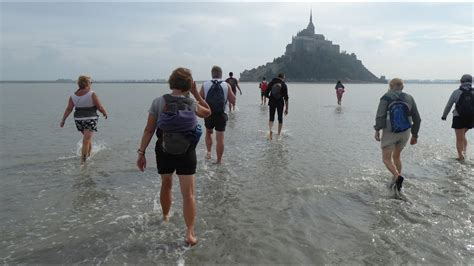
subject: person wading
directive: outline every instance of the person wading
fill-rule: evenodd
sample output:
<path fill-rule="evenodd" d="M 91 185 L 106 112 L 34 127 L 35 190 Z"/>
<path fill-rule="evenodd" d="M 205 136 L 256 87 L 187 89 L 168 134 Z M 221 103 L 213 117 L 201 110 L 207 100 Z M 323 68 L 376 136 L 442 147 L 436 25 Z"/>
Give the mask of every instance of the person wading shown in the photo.
<path fill-rule="evenodd" d="M 468 142 L 466 136 L 467 130 L 474 128 L 474 92 L 472 88 L 472 76 L 468 74 L 464 74 L 460 80 L 461 84 L 460 87 L 453 92 L 447 103 L 442 116 L 442 120 L 446 120 L 446 119 L 454 104 L 455 104 L 455 108 L 452 113 L 453 115 L 452 128 L 454 129 L 456 138 L 456 145 L 458 156 L 457 160 L 461 161 L 464 160 L 467 153 Z"/>
<path fill-rule="evenodd" d="M 200 137 L 201 131 L 197 121 L 197 117 L 205 118 L 211 114 L 210 108 L 198 93 L 190 70 L 185 68 L 177 68 L 172 73 L 169 79 L 170 93 L 154 99 L 150 108 L 146 125 L 138 151 L 137 167 L 140 171 L 144 171 L 147 165 L 146 150 L 154 134 L 158 137 L 155 147 L 156 162 L 161 181 L 160 200 L 164 221 L 168 222 L 172 199 L 172 177 L 174 173 L 178 175 L 183 202 L 183 210 L 184 218 L 187 228 L 185 242 L 191 245 L 197 244 L 197 240 L 194 230 L 194 225 L 196 213 L 195 192 L 195 176 L 197 161 L 195 149 Z M 189 91 L 196 100 L 189 98 Z"/>
<path fill-rule="evenodd" d="M 392 181 L 389 186 L 396 194 L 400 193 L 404 179 L 402 175 L 402 170 L 401 153 L 410 138 L 411 132 L 411 139 L 410 144 L 414 145 L 417 143 L 421 120 L 415 101 L 412 96 L 406 93 L 402 92 L 404 85 L 402 80 L 398 78 L 393 78 L 389 84 L 389 91 L 383 95 L 379 103 L 376 116 L 376 123 L 374 127 L 375 131 L 375 140 L 381 142 L 383 161 L 386 167 L 393 175 Z M 382 138 L 380 135 L 380 130 L 382 130 Z"/>
<path fill-rule="evenodd" d="M 98 109 L 107 120 L 107 113 L 95 92 L 91 90 L 92 82 L 92 78 L 88 76 L 80 75 L 77 82 L 79 88 L 69 97 L 67 106 L 60 124 L 60 128 L 64 127 L 67 118 L 74 109 L 74 119 L 77 130 L 81 132 L 83 136 L 83 139 L 81 153 L 81 163 L 84 164 L 91 155 L 92 149 L 92 145 L 93 133 L 97 131 L 98 117 L 97 111 Z"/>
<path fill-rule="evenodd" d="M 205 139 L 207 151 L 206 158 L 211 160 L 212 143 L 213 145 L 212 135 L 215 128 L 216 134 L 216 146 L 217 164 L 221 164 L 224 151 L 224 134 L 226 127 L 228 118 L 227 111 L 227 101 L 231 104 L 235 104 L 236 98 L 230 85 L 222 80 L 222 69 L 218 66 L 214 66 L 211 71 L 212 79 L 208 81 L 204 82 L 200 91 L 200 95 L 204 98 L 209 105 L 212 111 L 212 116 L 205 118 L 206 135 Z"/>

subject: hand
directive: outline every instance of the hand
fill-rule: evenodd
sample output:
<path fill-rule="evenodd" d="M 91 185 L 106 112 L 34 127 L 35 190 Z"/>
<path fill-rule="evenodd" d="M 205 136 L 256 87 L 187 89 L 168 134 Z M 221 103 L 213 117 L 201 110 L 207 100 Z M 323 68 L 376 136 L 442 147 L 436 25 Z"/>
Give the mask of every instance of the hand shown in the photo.
<path fill-rule="evenodd" d="M 376 141 L 380 142 L 381 138 L 380 140 L 380 133 L 381 132 L 377 131 L 375 132 L 375 136 L 374 136 Z"/>
<path fill-rule="evenodd" d="M 286 110 L 284 112 L 285 116 L 288 115 L 288 109 L 284 109 Z"/>
<path fill-rule="evenodd" d="M 139 170 L 143 172 L 144 172 L 144 171 L 146 167 L 146 159 L 145 155 L 139 154 L 138 157 L 136 164 Z"/>
<path fill-rule="evenodd" d="M 444 117 L 440 118 L 444 121 L 446 120 L 446 117 Z"/>
<path fill-rule="evenodd" d="M 410 145 L 414 145 L 417 144 L 417 137 L 412 136 L 410 141 Z"/>
<path fill-rule="evenodd" d="M 63 119 L 60 123 L 60 127 L 63 128 L 65 124 L 65 122 Z"/>
<path fill-rule="evenodd" d="M 103 115 L 106 120 L 108 118 L 107 113 L 104 112 Z"/>
<path fill-rule="evenodd" d="M 191 91 L 190 91 L 193 96 L 195 96 L 200 93 L 198 91 L 197 89 L 195 81 L 194 80 L 191 88 Z"/>

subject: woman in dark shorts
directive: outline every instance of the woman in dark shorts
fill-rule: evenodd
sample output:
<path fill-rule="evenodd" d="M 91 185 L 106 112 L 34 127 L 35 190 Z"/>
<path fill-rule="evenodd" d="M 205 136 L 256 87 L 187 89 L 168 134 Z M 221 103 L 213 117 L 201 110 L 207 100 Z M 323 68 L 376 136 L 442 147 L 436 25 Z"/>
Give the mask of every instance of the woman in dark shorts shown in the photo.
<path fill-rule="evenodd" d="M 456 107 L 453 111 L 453 118 L 452 127 L 455 131 L 456 139 L 456 146 L 458 154 L 458 160 L 460 161 L 464 160 L 467 150 L 468 142 L 466 136 L 466 132 L 474 127 L 474 116 L 466 116 L 460 115 Z M 464 91 L 469 91 L 474 98 L 474 92 L 472 89 L 472 75 L 466 74 L 462 76 L 460 81 L 461 83 L 460 87 L 453 92 L 445 108 L 443 113 L 442 120 L 446 120 L 447 116 L 451 110 L 453 105 L 455 104 L 457 105 Z"/>
<path fill-rule="evenodd" d="M 163 134 L 157 134 L 160 136 L 157 141 L 155 150 L 158 172 L 161 176 L 162 180 L 160 195 L 160 201 L 164 220 L 168 222 L 172 199 L 172 177 L 175 171 L 179 178 L 180 186 L 183 199 L 183 212 L 187 230 L 185 240 L 189 245 L 193 245 L 197 243 L 197 239 L 194 232 L 194 223 L 196 212 L 195 200 L 194 193 L 195 189 L 196 155 L 195 147 L 197 143 L 192 144 L 185 153 L 176 155 L 164 151 L 163 145 Z M 170 108 L 167 102 L 169 99 L 177 101 L 186 101 L 189 108 L 194 111 L 193 116 L 197 116 L 203 118 L 210 116 L 211 111 L 208 105 L 198 92 L 190 70 L 185 68 L 178 68 L 172 72 L 169 82 L 171 93 L 154 99 L 150 108 L 147 123 L 141 141 L 140 147 L 137 152 L 138 153 L 137 166 L 139 170 L 144 171 L 146 163 L 145 151 L 157 129 L 157 125 L 161 122 L 161 114 Z M 189 98 L 189 92 L 193 95 L 197 102 Z"/>
<path fill-rule="evenodd" d="M 81 75 L 78 79 L 78 90 L 69 97 L 68 103 L 62 119 L 60 123 L 60 127 L 64 127 L 65 121 L 75 107 L 74 118 L 77 130 L 83 134 L 83 141 L 81 153 L 81 163 L 85 163 L 86 159 L 91 156 L 93 131 L 97 132 L 97 126 L 99 115 L 98 117 L 97 110 L 99 110 L 104 116 L 106 120 L 108 115 L 95 92 L 91 90 L 92 82 L 90 77 Z"/>

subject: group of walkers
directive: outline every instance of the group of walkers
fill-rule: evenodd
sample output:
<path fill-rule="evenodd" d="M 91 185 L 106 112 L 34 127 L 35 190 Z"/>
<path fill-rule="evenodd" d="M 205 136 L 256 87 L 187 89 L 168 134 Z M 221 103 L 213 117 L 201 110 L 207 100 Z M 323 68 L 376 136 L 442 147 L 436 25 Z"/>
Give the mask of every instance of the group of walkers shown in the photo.
<path fill-rule="evenodd" d="M 215 130 L 216 150 L 216 163 L 221 164 L 224 151 L 224 136 L 229 112 L 235 109 L 237 88 L 242 95 L 239 84 L 230 71 L 228 80 L 222 80 L 222 69 L 215 65 L 211 71 L 211 80 L 205 82 L 198 91 L 190 70 L 185 68 L 178 68 L 173 71 L 168 80 L 171 92 L 153 100 L 148 112 L 147 122 L 141 140 L 136 165 L 143 172 L 147 165 L 146 150 L 153 136 L 158 135 L 155 147 L 156 162 L 161 181 L 160 201 L 164 220 L 168 222 L 172 199 L 172 177 L 175 172 L 178 176 L 183 200 L 183 213 L 187 229 L 185 240 L 190 246 L 198 243 L 194 230 L 194 223 L 196 214 L 195 191 L 195 177 L 197 162 L 196 147 L 203 133 L 196 117 L 204 118 L 205 129 L 206 159 L 212 159 L 213 134 Z M 404 85 L 402 79 L 394 78 L 389 82 L 389 91 L 381 97 L 376 114 L 375 139 L 381 142 L 383 162 L 393 177 L 389 186 L 396 194 L 400 193 L 404 179 L 402 172 L 401 152 L 409 141 L 412 146 L 417 143 L 421 120 L 414 98 L 403 91 Z M 67 118 L 75 107 L 74 118 L 77 129 L 83 134 L 83 143 L 80 162 L 84 163 L 91 154 L 93 132 L 97 131 L 98 109 L 107 119 L 107 113 L 96 94 L 91 90 L 92 82 L 90 77 L 80 76 L 78 80 L 78 90 L 69 97 L 67 106 L 60 124 L 62 128 Z M 453 119 L 452 127 L 455 131 L 458 160 L 464 160 L 467 147 L 466 131 L 474 127 L 474 92 L 472 88 L 472 76 L 467 74 L 461 77 L 461 86 L 452 93 L 442 116 L 442 121 L 446 119 L 454 104 Z M 283 114 L 288 115 L 288 88 L 285 82 L 285 76 L 282 72 L 268 83 L 264 77 L 260 85 L 262 106 L 268 98 L 269 114 L 269 140 L 273 138 L 273 126 L 276 112 L 278 116 L 278 135 L 280 137 L 283 123 Z M 335 88 L 339 106 L 345 89 L 339 80 Z"/>

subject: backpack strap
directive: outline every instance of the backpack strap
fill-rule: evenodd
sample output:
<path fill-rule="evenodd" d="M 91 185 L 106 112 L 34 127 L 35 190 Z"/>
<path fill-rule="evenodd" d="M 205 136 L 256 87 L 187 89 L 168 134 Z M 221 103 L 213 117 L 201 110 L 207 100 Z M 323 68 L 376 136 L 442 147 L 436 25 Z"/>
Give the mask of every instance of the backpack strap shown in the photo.
<path fill-rule="evenodd" d="M 405 93 L 401 92 L 403 93 L 401 93 L 396 97 L 395 98 L 385 95 L 382 97 L 381 96 L 381 100 L 384 100 L 388 102 L 389 104 L 393 102 L 393 101 L 400 100 L 405 102 Z"/>
<path fill-rule="evenodd" d="M 220 87 L 220 84 L 224 81 L 215 80 L 211 80 L 211 82 L 215 85 L 219 85 Z"/>
<path fill-rule="evenodd" d="M 164 111 L 167 111 L 167 106 L 170 104 L 176 104 L 177 106 L 177 110 L 183 110 L 190 109 L 190 108 L 193 103 L 192 99 L 191 99 L 187 97 L 173 97 L 173 96 L 169 94 L 164 94 L 163 97 L 165 101 L 165 106 Z"/>

